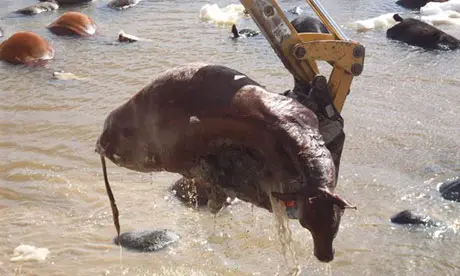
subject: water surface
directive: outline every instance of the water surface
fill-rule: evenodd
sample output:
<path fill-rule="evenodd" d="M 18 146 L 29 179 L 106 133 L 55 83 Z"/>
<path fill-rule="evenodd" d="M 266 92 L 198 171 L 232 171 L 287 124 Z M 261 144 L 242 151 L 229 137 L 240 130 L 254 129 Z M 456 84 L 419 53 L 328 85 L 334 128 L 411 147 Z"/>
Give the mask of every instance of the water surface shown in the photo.
<path fill-rule="evenodd" d="M 244 203 L 235 204 L 215 217 L 206 211 L 187 208 L 170 196 L 167 188 L 180 176 L 167 173 L 143 174 L 109 165 L 109 176 L 121 214 L 122 231 L 153 228 L 167 228 L 177 232 L 183 238 L 175 245 L 158 253 L 140 254 L 124 250 L 120 260 L 120 250 L 110 242 L 115 233 L 98 157 L 93 150 L 106 115 L 151 81 L 161 71 L 189 62 L 201 61 L 226 65 L 247 74 L 274 92 L 281 92 L 292 87 L 292 80 L 263 36 L 233 41 L 229 29 L 200 21 L 198 17 L 200 8 L 209 1 L 165 1 L 144 0 L 132 9 L 117 11 L 106 8 L 107 0 L 98 0 L 86 6 L 65 8 L 31 17 L 18 16 L 10 12 L 36 2 L 32 0 L 1 0 L 0 23 L 7 37 L 19 30 L 31 30 L 48 39 L 56 50 L 56 57 L 45 68 L 28 68 L 0 62 L 0 275 L 285 275 L 289 268 L 284 261 L 274 219 L 268 212 Z M 339 194 L 359 207 L 357 211 L 347 210 L 335 243 L 336 259 L 329 265 L 320 264 L 313 256 L 311 235 L 295 221 L 291 221 L 294 242 L 292 246 L 303 275 L 460 275 L 460 204 L 441 199 L 436 189 L 436 184 L 447 178 L 460 175 L 460 125 L 459 120 L 460 92 L 460 52 L 427 51 L 386 39 L 384 29 L 361 33 L 347 27 L 348 23 L 390 12 L 410 13 L 388 0 L 322 0 L 323 4 L 348 35 L 367 47 L 364 73 L 355 80 L 343 111 L 347 134 L 338 187 Z M 97 37 L 80 39 L 54 36 L 44 27 L 67 10 L 81 11 L 93 18 L 99 27 Z M 388 217 L 406 208 L 412 208 L 446 222 L 446 230 L 408 228 L 391 225 Z M 9 261 L 14 248 L 22 243 L 50 249 L 51 253 L 44 263 L 13 263 Z M 119 29 L 153 41 L 128 44 L 115 43 Z M 59 70 L 70 72 L 88 79 L 76 81 L 52 80 L 52 72 Z M 279 1 L 283 8 L 305 5 L 304 1 Z M 440 26 L 444 30 L 460 38 L 460 27 Z M 256 27 L 250 20 L 241 20 L 241 27 Z M 224 6 L 239 1 L 212 1 Z"/>

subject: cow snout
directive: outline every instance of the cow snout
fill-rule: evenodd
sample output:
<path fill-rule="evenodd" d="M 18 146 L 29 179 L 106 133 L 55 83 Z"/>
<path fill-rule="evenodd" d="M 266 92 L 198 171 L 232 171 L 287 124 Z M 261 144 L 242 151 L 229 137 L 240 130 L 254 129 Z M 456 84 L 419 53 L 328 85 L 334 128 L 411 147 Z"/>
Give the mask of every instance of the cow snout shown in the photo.
<path fill-rule="evenodd" d="M 325 251 L 321 250 L 317 250 L 315 246 L 314 256 L 319 260 L 319 261 L 327 263 L 332 261 L 334 258 L 334 249 L 330 248 L 332 249 Z"/>
<path fill-rule="evenodd" d="M 317 259 L 322 262 L 326 263 L 332 261 L 334 258 L 334 254 L 335 252 L 332 244 L 332 240 L 326 239 L 323 238 L 325 237 L 320 237 L 316 236 L 315 238 L 314 236 L 314 254 Z"/>

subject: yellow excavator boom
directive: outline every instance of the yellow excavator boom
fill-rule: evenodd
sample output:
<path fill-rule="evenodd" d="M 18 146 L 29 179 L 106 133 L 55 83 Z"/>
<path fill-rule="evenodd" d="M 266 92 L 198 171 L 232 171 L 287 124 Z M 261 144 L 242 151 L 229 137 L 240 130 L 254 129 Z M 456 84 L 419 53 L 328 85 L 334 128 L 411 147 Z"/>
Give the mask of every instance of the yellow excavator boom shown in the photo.
<path fill-rule="evenodd" d="M 328 86 L 336 111 L 341 112 L 343 106 L 354 76 L 360 75 L 363 69 L 365 52 L 364 46 L 348 38 L 330 16 L 318 0 L 305 0 L 310 6 L 329 31 L 331 33 L 298 33 L 286 17 L 276 0 L 240 0 L 287 69 L 297 79 L 310 83 L 319 72 L 316 61 L 321 60 L 325 61 L 334 66 L 328 81 Z"/>

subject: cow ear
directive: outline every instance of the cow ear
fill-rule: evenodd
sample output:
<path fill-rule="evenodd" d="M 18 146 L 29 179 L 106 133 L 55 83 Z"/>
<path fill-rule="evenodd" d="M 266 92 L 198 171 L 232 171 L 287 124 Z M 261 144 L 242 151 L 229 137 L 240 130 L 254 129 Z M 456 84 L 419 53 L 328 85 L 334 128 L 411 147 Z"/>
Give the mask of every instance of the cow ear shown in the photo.
<path fill-rule="evenodd" d="M 347 201 L 341 198 L 339 195 L 331 193 L 329 190 L 325 189 L 321 189 L 321 190 L 326 196 L 326 198 L 334 204 L 338 205 L 342 210 L 345 209 L 357 209 L 357 207 L 352 205 Z"/>
<path fill-rule="evenodd" d="M 284 193 L 272 192 L 272 196 L 278 200 L 284 201 L 285 202 L 290 201 L 297 200 L 298 197 L 296 193 Z"/>

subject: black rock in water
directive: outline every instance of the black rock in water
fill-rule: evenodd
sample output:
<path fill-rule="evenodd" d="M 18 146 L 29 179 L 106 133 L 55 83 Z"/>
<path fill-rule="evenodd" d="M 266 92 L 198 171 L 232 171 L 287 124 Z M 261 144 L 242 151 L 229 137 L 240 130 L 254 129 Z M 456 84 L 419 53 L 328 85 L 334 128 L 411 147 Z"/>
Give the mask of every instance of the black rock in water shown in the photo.
<path fill-rule="evenodd" d="M 152 252 L 160 250 L 169 245 L 180 239 L 179 235 L 169 230 L 165 229 L 159 230 L 142 230 L 129 232 L 125 232 L 120 235 L 121 246 L 128 249 L 143 252 Z M 117 236 L 114 239 L 114 243 L 118 245 L 120 244 Z"/>
<path fill-rule="evenodd" d="M 391 222 L 397 224 L 403 224 L 420 225 L 433 226 L 437 226 L 441 224 L 427 216 L 419 214 L 417 214 L 410 210 L 405 210 L 403 211 L 398 213 L 391 217 Z"/>
<path fill-rule="evenodd" d="M 460 176 L 459 178 L 445 182 L 439 188 L 439 190 L 443 198 L 449 200 L 460 202 Z"/>
<path fill-rule="evenodd" d="M 136 5 L 141 1 L 139 0 L 113 0 L 108 3 L 108 5 L 109 7 L 117 9 L 126 9 L 132 7 Z"/>
<path fill-rule="evenodd" d="M 93 0 L 54 0 L 60 5 L 72 5 L 85 4 L 95 1 Z M 50 0 L 38 0 L 41 2 L 47 2 Z"/>
<path fill-rule="evenodd" d="M 58 10 L 59 6 L 57 3 L 49 1 L 51 2 L 44 2 L 32 5 L 29 6 L 22 9 L 17 10 L 16 13 L 18 13 L 26 15 L 35 15 L 43 12 L 50 11 Z"/>

